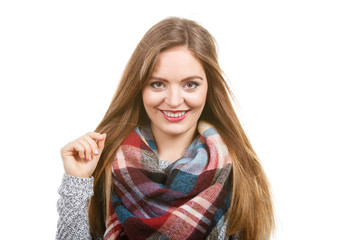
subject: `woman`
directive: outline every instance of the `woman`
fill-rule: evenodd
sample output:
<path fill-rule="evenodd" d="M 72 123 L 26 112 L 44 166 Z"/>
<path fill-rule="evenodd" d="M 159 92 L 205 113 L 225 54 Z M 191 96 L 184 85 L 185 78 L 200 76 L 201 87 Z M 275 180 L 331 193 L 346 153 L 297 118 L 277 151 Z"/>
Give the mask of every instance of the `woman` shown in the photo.
<path fill-rule="evenodd" d="M 274 227 L 273 209 L 268 182 L 260 163 L 243 130 L 233 108 L 229 97 L 230 91 L 223 77 L 218 62 L 214 39 L 204 28 L 192 21 L 179 18 L 168 18 L 153 26 L 145 35 L 136 48 L 128 63 L 113 99 L 103 119 L 95 131 L 87 134 L 64 146 L 61 151 L 65 172 L 62 184 L 59 190 L 61 197 L 58 202 L 59 217 L 57 239 L 83 239 L 98 238 L 115 239 L 264 239 L 269 237 Z"/>

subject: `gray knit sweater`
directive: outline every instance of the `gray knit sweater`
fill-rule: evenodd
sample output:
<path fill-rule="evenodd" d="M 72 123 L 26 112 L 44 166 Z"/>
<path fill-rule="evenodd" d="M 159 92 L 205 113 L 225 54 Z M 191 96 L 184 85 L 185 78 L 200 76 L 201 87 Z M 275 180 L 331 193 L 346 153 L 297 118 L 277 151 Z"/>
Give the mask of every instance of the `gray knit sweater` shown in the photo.
<path fill-rule="evenodd" d="M 76 240 L 83 239 L 91 239 L 88 216 L 88 202 L 93 194 L 93 186 L 94 182 L 93 178 L 78 178 L 64 174 L 61 185 L 58 190 L 60 197 L 57 203 L 57 209 L 59 216 L 57 227 L 56 239 L 72 239 Z M 239 237 L 233 236 L 229 237 L 225 235 L 227 222 L 226 221 L 218 239 L 225 240 L 231 239 L 235 240 Z"/>
<path fill-rule="evenodd" d="M 93 194 L 93 185 L 94 181 L 92 177 L 90 178 L 79 178 L 71 176 L 64 174 L 61 185 L 58 190 L 60 197 L 57 203 L 57 209 L 59 216 L 57 227 L 56 239 L 72 239 L 76 240 L 81 239 L 91 239 L 89 227 L 88 214 L 88 202 Z"/>

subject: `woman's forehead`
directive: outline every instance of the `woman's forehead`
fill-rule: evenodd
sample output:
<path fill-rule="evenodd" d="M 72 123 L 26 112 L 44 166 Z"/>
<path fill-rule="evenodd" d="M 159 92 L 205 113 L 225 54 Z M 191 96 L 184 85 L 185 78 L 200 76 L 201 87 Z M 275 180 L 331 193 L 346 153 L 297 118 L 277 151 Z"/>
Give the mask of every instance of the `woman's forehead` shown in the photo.
<path fill-rule="evenodd" d="M 198 76 L 203 79 L 206 77 L 204 69 L 202 66 L 202 64 L 187 47 L 183 46 L 171 48 L 160 53 L 155 64 L 151 77 L 163 78 L 167 78 L 166 76 L 178 79 L 183 79 L 187 78 L 191 76 Z"/>

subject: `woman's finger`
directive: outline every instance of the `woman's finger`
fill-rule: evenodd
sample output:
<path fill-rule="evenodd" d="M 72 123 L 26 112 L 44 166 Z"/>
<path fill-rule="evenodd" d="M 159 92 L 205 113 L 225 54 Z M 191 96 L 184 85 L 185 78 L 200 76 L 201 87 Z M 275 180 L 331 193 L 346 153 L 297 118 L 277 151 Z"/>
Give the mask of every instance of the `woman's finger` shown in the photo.
<path fill-rule="evenodd" d="M 104 139 L 104 135 L 96 132 L 90 132 L 86 134 L 88 136 L 95 140 L 102 140 Z"/>
<path fill-rule="evenodd" d="M 99 154 L 101 154 L 104 148 L 106 137 L 106 133 L 105 133 L 103 134 L 102 135 L 103 139 L 98 141 L 97 143 L 99 151 Z"/>
<path fill-rule="evenodd" d="M 85 156 L 87 160 L 91 160 L 92 158 L 92 149 L 90 144 L 87 140 L 87 139 L 83 137 L 81 138 L 80 138 L 78 142 L 82 145 L 85 150 Z"/>
<path fill-rule="evenodd" d="M 94 155 L 98 155 L 99 153 L 98 146 L 96 142 L 97 141 L 92 138 L 91 138 L 88 134 L 84 136 L 85 139 L 89 144 L 91 148 L 92 152 Z"/>
<path fill-rule="evenodd" d="M 71 143 L 72 147 L 77 153 L 80 158 L 81 159 L 85 159 L 85 150 L 83 146 L 78 142 L 76 141 Z M 74 156 L 76 155 L 75 153 Z"/>

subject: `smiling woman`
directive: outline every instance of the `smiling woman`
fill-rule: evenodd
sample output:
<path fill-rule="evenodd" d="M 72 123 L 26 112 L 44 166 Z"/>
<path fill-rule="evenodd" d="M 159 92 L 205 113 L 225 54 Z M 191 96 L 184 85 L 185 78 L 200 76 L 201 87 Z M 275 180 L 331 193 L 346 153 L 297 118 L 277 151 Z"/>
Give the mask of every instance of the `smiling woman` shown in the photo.
<path fill-rule="evenodd" d="M 257 157 L 241 126 L 230 101 L 230 91 L 223 77 L 217 59 L 215 41 L 208 31 L 194 21 L 178 18 L 168 18 L 153 26 L 145 35 L 138 45 L 129 61 L 113 99 L 103 119 L 94 132 L 90 132 L 64 146 L 61 151 L 65 172 L 59 191 L 61 197 L 58 202 L 59 219 L 58 224 L 57 239 L 182 239 L 268 239 L 274 228 L 274 220 L 272 202 L 267 178 Z"/>
<path fill-rule="evenodd" d="M 184 46 L 179 46 L 164 51 L 160 53 L 153 72 L 148 82 L 142 91 L 142 96 L 144 107 L 149 118 L 150 118 L 151 128 L 157 147 L 159 159 L 165 159 L 169 161 L 174 161 L 180 158 L 184 154 L 184 150 L 190 145 L 196 131 L 197 123 L 205 105 L 208 85 L 207 84 L 206 75 L 200 61 Z M 175 143 L 179 146 L 176 148 L 169 147 Z"/>

